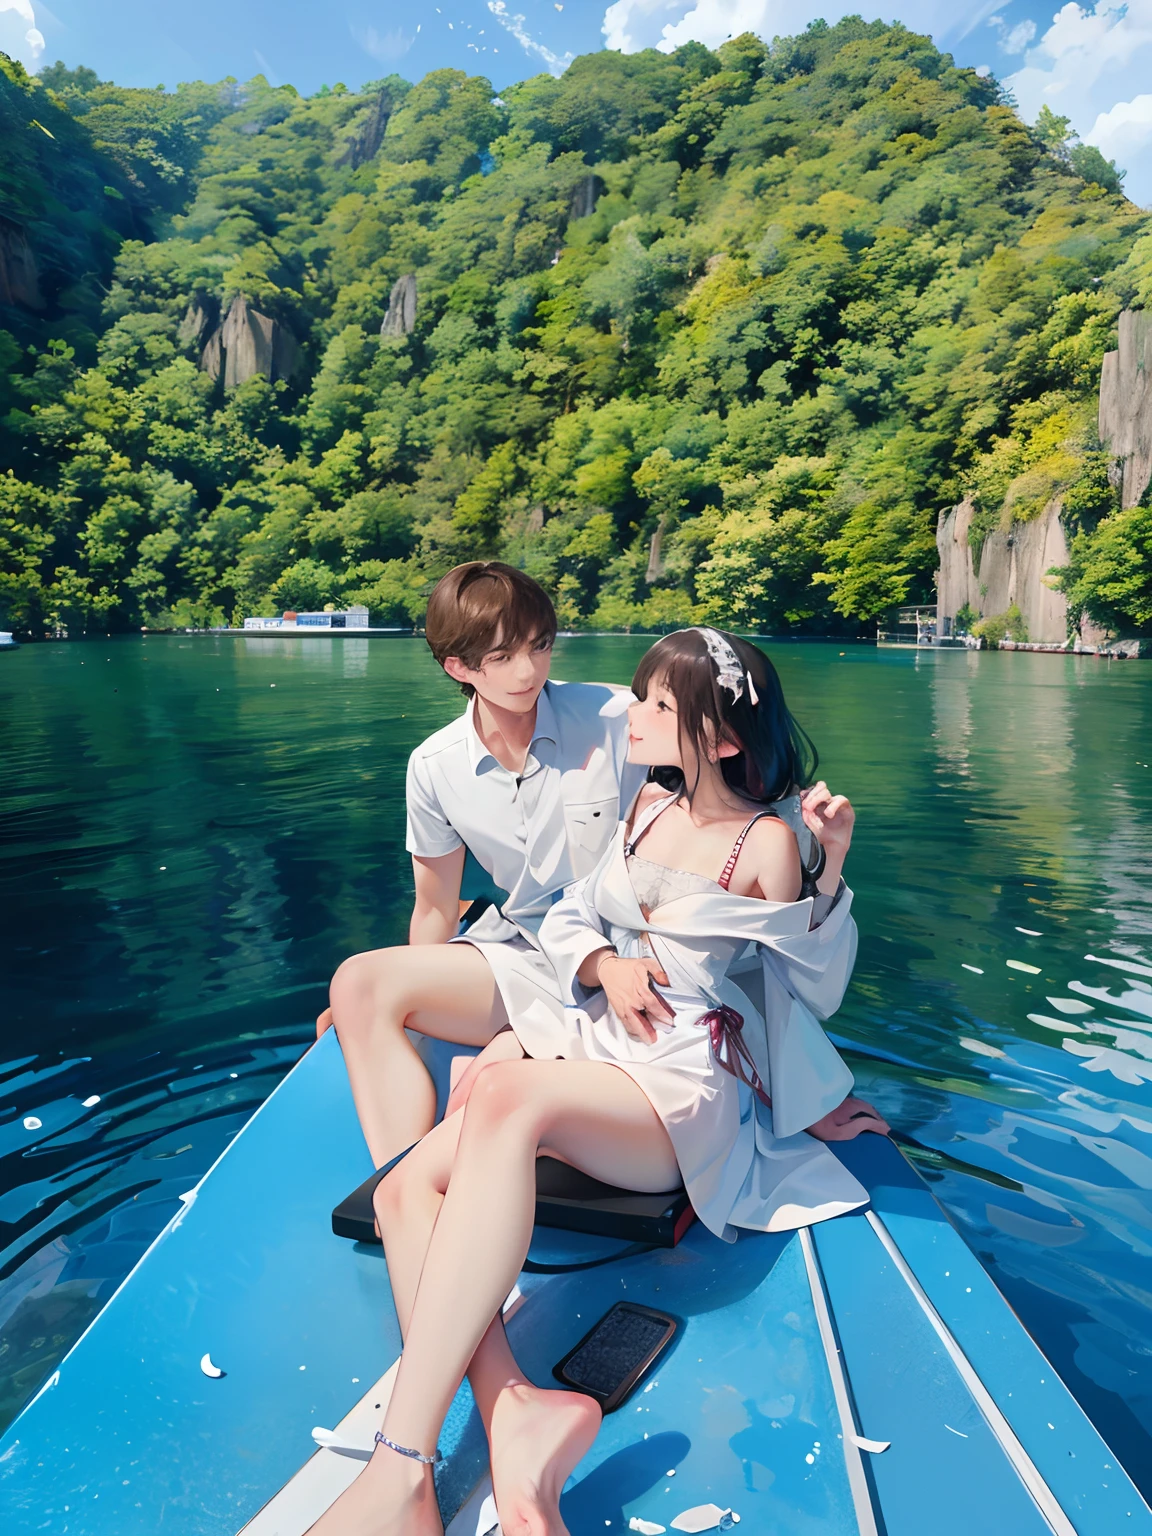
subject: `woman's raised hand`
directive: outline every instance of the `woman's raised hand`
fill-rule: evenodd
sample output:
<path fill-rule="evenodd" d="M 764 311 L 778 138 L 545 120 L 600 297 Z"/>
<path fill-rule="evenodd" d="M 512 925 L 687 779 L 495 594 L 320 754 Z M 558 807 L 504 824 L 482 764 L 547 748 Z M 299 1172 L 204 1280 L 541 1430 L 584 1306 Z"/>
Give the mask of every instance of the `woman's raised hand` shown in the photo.
<path fill-rule="evenodd" d="M 669 979 L 655 958 L 627 958 L 608 952 L 597 962 L 597 976 L 609 1004 L 631 1038 L 649 1044 L 656 1042 L 657 1034 L 653 1021 L 660 1024 L 672 1022 L 675 1015 L 651 984 L 669 985 Z"/>
<path fill-rule="evenodd" d="M 833 796 L 826 783 L 820 781 L 801 795 L 801 808 L 805 823 L 822 844 L 829 859 L 837 856 L 843 862 L 851 843 L 856 813 L 846 796 L 840 795 Z"/>

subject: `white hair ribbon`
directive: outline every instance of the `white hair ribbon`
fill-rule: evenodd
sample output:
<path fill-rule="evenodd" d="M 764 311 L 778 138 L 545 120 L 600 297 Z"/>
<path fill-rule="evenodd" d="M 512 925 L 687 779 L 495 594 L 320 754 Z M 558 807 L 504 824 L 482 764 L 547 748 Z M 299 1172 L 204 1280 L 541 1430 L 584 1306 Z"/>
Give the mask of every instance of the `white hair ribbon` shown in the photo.
<path fill-rule="evenodd" d="M 709 656 L 716 668 L 718 686 L 731 692 L 734 704 L 742 695 L 746 681 L 751 705 L 756 706 L 759 702 L 751 674 L 745 670 L 729 641 L 718 631 L 709 627 L 698 627 L 697 631 L 704 639 Z"/>

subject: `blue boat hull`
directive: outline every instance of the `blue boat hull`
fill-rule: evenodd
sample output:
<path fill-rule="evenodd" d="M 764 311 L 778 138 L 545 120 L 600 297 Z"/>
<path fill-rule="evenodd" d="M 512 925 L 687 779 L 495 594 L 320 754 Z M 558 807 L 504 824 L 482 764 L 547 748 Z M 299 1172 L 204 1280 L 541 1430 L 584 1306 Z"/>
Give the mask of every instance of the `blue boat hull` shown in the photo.
<path fill-rule="evenodd" d="M 1152 1534 L 1152 1513 L 922 1183 L 889 1141 L 865 1135 L 841 1153 L 871 1192 L 872 1207 L 799 1234 L 747 1235 L 727 1246 L 696 1225 L 680 1245 L 577 1274 L 523 1277 L 526 1301 L 508 1324 L 514 1349 L 531 1377 L 550 1386 L 552 1366 L 613 1301 L 625 1297 L 677 1314 L 685 1328 L 652 1380 L 605 1426 L 568 1486 L 561 1509 L 574 1536 L 625 1530 L 634 1515 L 666 1526 L 685 1507 L 710 1502 L 739 1512 L 744 1531 L 782 1536 L 920 1536 Z M 334 1032 L 329 1032 L 289 1074 L 198 1187 L 47 1384 L 0 1440 L 0 1500 L 7 1530 L 122 1536 L 214 1536 L 238 1531 L 316 1455 L 311 1429 L 336 1425 L 398 1357 L 400 1342 L 381 1250 L 354 1246 L 330 1234 L 329 1211 L 370 1170 Z M 486 1470 L 483 1436 L 465 1387 L 445 1426 L 439 1494 L 449 1520 Z M 539 1231 L 532 1256 L 547 1262 L 611 1251 L 606 1240 Z M 212 1380 L 200 1370 L 205 1353 L 226 1373 Z"/>

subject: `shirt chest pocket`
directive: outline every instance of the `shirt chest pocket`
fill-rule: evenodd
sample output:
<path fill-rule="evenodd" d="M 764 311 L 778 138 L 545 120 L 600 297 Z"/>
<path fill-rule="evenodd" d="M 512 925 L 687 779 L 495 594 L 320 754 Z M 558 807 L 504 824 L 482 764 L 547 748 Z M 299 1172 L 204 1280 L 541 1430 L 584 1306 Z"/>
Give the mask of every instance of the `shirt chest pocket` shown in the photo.
<path fill-rule="evenodd" d="M 565 827 L 574 877 L 579 878 L 591 872 L 609 844 L 617 826 L 619 811 L 618 796 L 568 803 L 564 807 Z"/>

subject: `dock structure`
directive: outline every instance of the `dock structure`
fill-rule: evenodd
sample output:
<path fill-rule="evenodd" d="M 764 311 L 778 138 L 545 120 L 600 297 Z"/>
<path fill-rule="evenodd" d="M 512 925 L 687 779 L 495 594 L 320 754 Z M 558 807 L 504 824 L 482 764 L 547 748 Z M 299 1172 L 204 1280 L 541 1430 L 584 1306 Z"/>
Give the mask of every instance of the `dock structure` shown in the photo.
<path fill-rule="evenodd" d="M 939 616 L 937 604 L 903 606 L 888 616 L 885 627 L 877 627 L 877 645 L 883 647 L 931 647 L 960 648 L 966 644 L 964 638 L 953 633 L 953 620 L 948 616 Z"/>
<path fill-rule="evenodd" d="M 294 610 L 285 610 L 281 616 L 255 616 L 245 618 L 243 628 L 245 632 L 272 630 L 278 632 L 298 630 L 367 630 L 369 626 L 369 611 L 366 606 L 355 605 L 345 610 L 333 610 L 318 612 L 298 612 Z"/>

